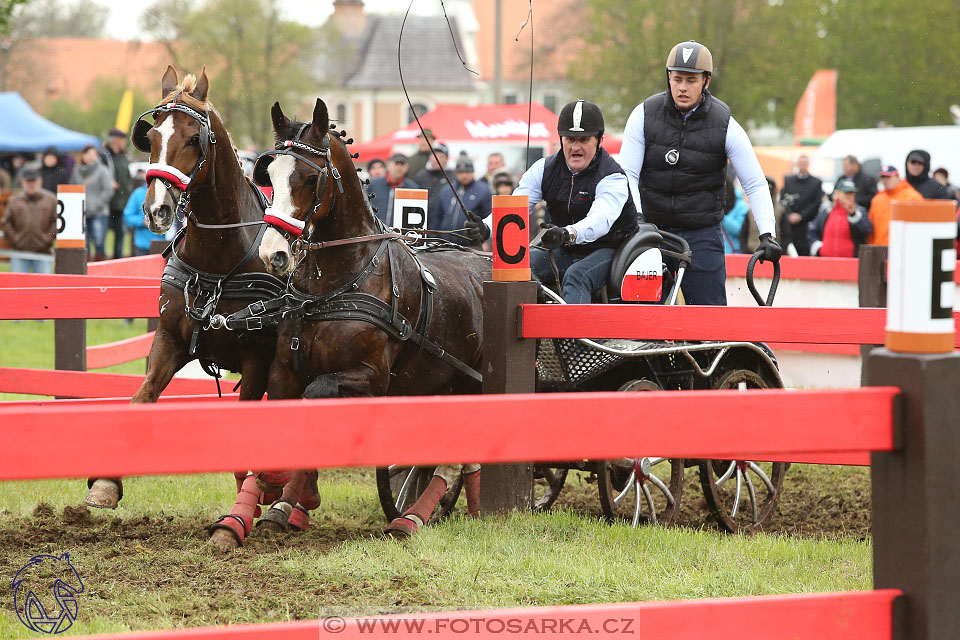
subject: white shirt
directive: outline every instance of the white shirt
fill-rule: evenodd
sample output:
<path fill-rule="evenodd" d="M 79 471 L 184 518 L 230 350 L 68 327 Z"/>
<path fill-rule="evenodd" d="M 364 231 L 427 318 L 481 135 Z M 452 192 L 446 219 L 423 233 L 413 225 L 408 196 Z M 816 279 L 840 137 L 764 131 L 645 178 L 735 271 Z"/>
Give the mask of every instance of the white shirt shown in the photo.
<path fill-rule="evenodd" d="M 768 233 L 775 237 L 775 221 L 773 204 L 767 182 L 748 136 L 740 124 L 731 116 L 729 121 L 725 142 L 725 151 L 740 181 L 748 200 L 760 235 Z M 639 177 L 643 164 L 645 152 L 644 119 L 644 104 L 640 103 L 631 114 L 626 125 L 619 161 L 627 176 L 637 210 L 642 211 L 639 189 Z M 688 117 L 695 110 L 691 110 L 683 117 Z"/>
<path fill-rule="evenodd" d="M 617 172 L 605 177 L 598 182 L 594 201 L 587 215 L 580 221 L 568 226 L 574 228 L 576 237 L 573 244 L 585 244 L 593 242 L 607 234 L 621 214 L 628 197 L 629 189 L 627 177 Z M 542 189 L 543 174 L 546 158 L 541 158 L 530 167 L 522 176 L 518 187 L 512 195 L 528 195 L 528 204 L 530 211 L 543 200 Z M 492 215 L 484 219 L 484 223 L 492 230 Z M 564 159 L 561 153 L 557 161 Z M 601 153 L 598 147 L 597 153 Z"/>

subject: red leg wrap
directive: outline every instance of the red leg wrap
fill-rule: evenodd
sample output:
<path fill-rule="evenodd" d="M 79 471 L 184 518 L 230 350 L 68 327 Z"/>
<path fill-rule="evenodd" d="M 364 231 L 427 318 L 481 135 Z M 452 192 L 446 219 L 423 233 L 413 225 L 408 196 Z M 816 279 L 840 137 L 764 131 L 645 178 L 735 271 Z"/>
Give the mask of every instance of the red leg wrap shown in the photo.
<path fill-rule="evenodd" d="M 441 477 L 435 475 L 417 501 L 410 508 L 405 511 L 403 515 L 412 514 L 416 515 L 425 524 L 427 524 L 432 513 L 447 490 L 447 485 L 445 480 Z"/>
<path fill-rule="evenodd" d="M 418 524 L 412 520 L 401 516 L 393 520 L 387 527 L 385 531 L 386 534 L 396 537 L 402 537 L 404 538 L 412 536 L 418 529 Z"/>
<path fill-rule="evenodd" d="M 234 532 L 241 546 L 252 526 L 254 518 L 258 517 L 259 508 L 258 503 L 261 493 L 257 485 L 255 476 L 249 475 L 244 478 L 234 506 L 229 515 L 222 518 L 210 528 L 226 527 Z"/>
<path fill-rule="evenodd" d="M 314 510 L 320 506 L 321 500 L 317 485 L 318 472 L 314 471 L 307 472 L 307 477 L 305 483 L 298 500 L 299 505 L 308 511 Z"/>
<path fill-rule="evenodd" d="M 246 478 L 248 474 L 246 471 L 235 471 L 234 474 L 236 485 L 237 492 L 239 493 L 242 487 L 243 483 Z"/>
<path fill-rule="evenodd" d="M 293 475 L 293 471 L 261 471 L 256 474 L 260 488 L 266 492 L 281 490 L 290 480 Z"/>
<path fill-rule="evenodd" d="M 463 475 L 463 484 L 466 495 L 468 516 L 474 518 L 479 517 L 480 503 L 480 489 L 481 469 L 475 472 L 470 474 Z"/>
<path fill-rule="evenodd" d="M 306 531 L 309 526 L 309 515 L 306 510 L 299 503 L 291 512 L 286 523 L 290 526 L 302 531 Z"/>

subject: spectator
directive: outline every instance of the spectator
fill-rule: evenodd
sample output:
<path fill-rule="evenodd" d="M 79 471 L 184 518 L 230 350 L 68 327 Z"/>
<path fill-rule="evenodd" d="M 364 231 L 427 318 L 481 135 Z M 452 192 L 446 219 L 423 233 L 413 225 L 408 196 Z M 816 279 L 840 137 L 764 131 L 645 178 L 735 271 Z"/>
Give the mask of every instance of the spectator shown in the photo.
<path fill-rule="evenodd" d="M 43 188 L 39 167 L 28 165 L 21 169 L 22 191 L 12 194 L 7 203 L 3 214 L 2 225 L 3 233 L 13 250 L 39 254 L 51 254 L 57 231 L 57 197 Z M 52 273 L 52 259 L 21 257 L 10 256 L 11 271 L 25 273 Z"/>
<path fill-rule="evenodd" d="M 375 158 L 370 160 L 367 166 L 367 170 L 369 177 L 371 180 L 382 177 L 386 174 L 386 164 L 379 158 Z"/>
<path fill-rule="evenodd" d="M 940 167 L 933 172 L 933 178 L 946 189 L 948 199 L 958 200 L 958 190 L 956 186 L 952 185 L 949 181 L 949 173 L 947 169 L 943 167 Z"/>
<path fill-rule="evenodd" d="M 506 167 L 505 161 L 502 153 L 498 152 L 495 152 L 487 156 L 487 173 L 479 180 L 493 190 L 493 185 L 491 181 L 498 172 Z"/>
<path fill-rule="evenodd" d="M 725 214 L 721 222 L 721 228 L 723 236 L 725 254 L 740 253 L 741 249 L 740 235 L 748 213 L 750 209 L 744 198 L 743 191 L 735 185 L 732 177 L 727 176 L 727 190 L 725 208 Z"/>
<path fill-rule="evenodd" d="M 10 172 L 3 168 L 0 168 L 0 192 L 4 192 L 12 190 L 13 185 L 13 180 L 11 176 Z"/>
<path fill-rule="evenodd" d="M 425 128 L 418 137 L 418 141 L 419 147 L 417 152 L 408 159 L 408 175 L 416 176 L 426 167 L 428 159 L 431 157 L 431 148 L 435 141 L 435 137 L 431 129 Z"/>
<path fill-rule="evenodd" d="M 857 186 L 850 178 L 841 178 L 837 183 L 833 203 L 827 202 L 821 208 L 816 218 L 809 228 L 810 256 L 856 258 L 860 246 L 872 230 L 872 226 L 866 210 L 856 203 Z"/>
<path fill-rule="evenodd" d="M 43 188 L 51 193 L 56 194 L 58 185 L 68 183 L 70 178 L 70 174 L 61 159 L 55 147 L 48 147 L 44 152 L 42 158 L 42 164 L 40 171 L 42 180 Z"/>
<path fill-rule="evenodd" d="M 877 192 L 877 180 L 873 177 L 863 172 L 859 161 L 854 155 L 848 155 L 843 160 L 843 168 L 844 176 L 854 181 L 857 186 L 857 193 L 856 200 L 857 204 L 865 209 L 868 209 L 873 197 Z"/>
<path fill-rule="evenodd" d="M 138 256 L 147 255 L 150 249 L 150 245 L 153 240 L 164 240 L 166 236 L 152 233 L 146 226 L 144 219 L 143 205 L 146 197 L 147 188 L 144 178 L 144 174 L 141 170 L 132 181 L 135 187 L 128 200 L 124 209 L 123 219 L 125 226 L 131 230 L 133 241 L 133 255 Z"/>
<path fill-rule="evenodd" d="M 809 173 L 809 156 L 802 155 L 797 158 L 797 169 L 794 175 L 785 176 L 784 185 L 780 195 L 780 200 L 783 210 L 780 220 L 781 233 L 786 242 L 785 249 L 788 254 L 803 256 L 810 255 L 807 232 L 808 225 L 816 218 L 823 199 L 822 181 Z M 791 243 L 794 248 L 793 252 L 789 249 Z"/>
<path fill-rule="evenodd" d="M 419 188 L 418 184 L 407 178 L 407 174 L 409 166 L 407 156 L 399 153 L 390 157 L 387 164 L 387 173 L 383 177 L 372 180 L 367 191 L 375 196 L 372 203 L 377 210 L 376 214 L 379 219 L 389 226 L 393 225 L 393 216 L 394 194 L 396 188 Z"/>
<path fill-rule="evenodd" d="M 420 187 L 428 190 L 428 200 L 430 208 L 434 208 L 436 198 L 444 186 L 447 186 L 447 176 L 453 182 L 453 173 L 446 169 L 449 156 L 449 150 L 446 144 L 439 142 L 435 142 L 433 148 L 436 158 L 431 155 L 425 168 L 413 177 L 413 181 L 417 183 Z M 436 166 L 439 159 L 440 166 Z"/>
<path fill-rule="evenodd" d="M 124 230 L 123 216 L 125 207 L 132 189 L 131 178 L 129 168 L 129 159 L 125 152 L 127 141 L 127 133 L 113 127 L 108 134 L 108 140 L 101 149 L 100 154 L 102 162 L 106 165 L 113 179 L 114 192 L 109 203 L 109 227 L 114 233 L 113 259 L 123 258 Z"/>
<path fill-rule="evenodd" d="M 930 164 L 930 154 L 923 150 L 916 149 L 910 152 L 906 160 L 906 180 L 924 199 L 948 199 L 946 188 L 938 182 L 929 176 Z"/>
<path fill-rule="evenodd" d="M 456 187 L 456 195 L 448 184 L 441 190 L 438 199 L 441 216 L 438 224 L 435 229 L 445 231 L 454 231 L 465 227 L 466 218 L 456 196 L 458 196 L 466 209 L 476 214 L 481 218 L 485 218 L 492 213 L 491 191 L 487 185 L 474 179 L 474 166 L 470 158 L 465 155 L 460 155 L 455 167 Z M 469 244 L 468 240 L 454 236 L 449 238 L 451 242 L 463 245 Z"/>
<path fill-rule="evenodd" d="M 11 161 L 12 168 L 10 172 L 12 177 L 12 188 L 17 189 L 21 188 L 20 182 L 21 178 L 20 173 L 22 169 L 32 158 L 32 157 L 22 153 L 17 153 L 12 156 Z"/>
<path fill-rule="evenodd" d="M 114 193 L 113 180 L 106 166 L 98 160 L 98 152 L 96 146 L 88 145 L 80 152 L 79 160 L 71 175 L 71 183 L 85 185 L 85 207 L 86 233 L 89 245 L 93 246 L 93 251 L 89 253 L 94 261 L 105 260 L 105 239 L 109 217 L 109 202 Z"/>
<path fill-rule="evenodd" d="M 891 165 L 882 167 L 879 177 L 884 189 L 874 197 L 869 210 L 869 216 L 873 229 L 867 239 L 867 244 L 878 245 L 889 245 L 889 225 L 892 200 L 919 200 L 923 197 L 907 182 L 901 180 L 897 168 Z"/>
<path fill-rule="evenodd" d="M 493 178 L 494 195 L 512 195 L 513 191 L 517 188 L 517 183 L 508 170 L 504 169 L 500 169 L 494 173 Z"/>

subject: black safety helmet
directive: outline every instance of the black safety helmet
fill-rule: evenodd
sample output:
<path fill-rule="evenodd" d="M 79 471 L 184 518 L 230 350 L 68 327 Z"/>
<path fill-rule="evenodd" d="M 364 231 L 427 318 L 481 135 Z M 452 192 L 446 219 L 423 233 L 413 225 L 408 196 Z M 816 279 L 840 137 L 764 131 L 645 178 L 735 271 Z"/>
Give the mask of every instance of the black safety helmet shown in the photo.
<path fill-rule="evenodd" d="M 558 135 L 562 137 L 579 137 L 602 136 L 604 132 L 604 122 L 602 112 L 596 104 L 583 100 L 566 104 L 561 110 L 558 121 Z"/>
<path fill-rule="evenodd" d="M 667 58 L 666 65 L 667 72 L 674 71 L 680 71 L 694 73 L 703 73 L 709 78 L 713 72 L 713 60 L 712 55 L 708 48 L 698 42 L 691 40 L 679 43 L 672 48 Z"/>

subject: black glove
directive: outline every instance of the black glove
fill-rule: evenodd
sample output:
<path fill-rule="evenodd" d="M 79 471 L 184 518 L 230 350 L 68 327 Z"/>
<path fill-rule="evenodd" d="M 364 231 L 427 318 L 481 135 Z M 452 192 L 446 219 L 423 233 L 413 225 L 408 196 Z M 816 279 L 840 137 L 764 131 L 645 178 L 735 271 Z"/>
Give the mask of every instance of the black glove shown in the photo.
<path fill-rule="evenodd" d="M 760 242 L 757 251 L 763 253 L 759 260 L 762 264 L 766 260 L 778 263 L 781 257 L 783 252 L 780 246 L 770 233 L 766 233 L 759 236 Z"/>
<path fill-rule="evenodd" d="M 545 222 L 540 224 L 541 228 L 546 229 L 541 238 L 541 245 L 546 249 L 556 249 L 570 244 L 570 232 L 564 227 L 559 227 Z"/>
<path fill-rule="evenodd" d="M 479 216 L 468 209 L 466 212 L 466 221 L 464 225 L 465 234 L 469 239 L 471 244 L 481 244 L 490 237 L 490 231 Z"/>

